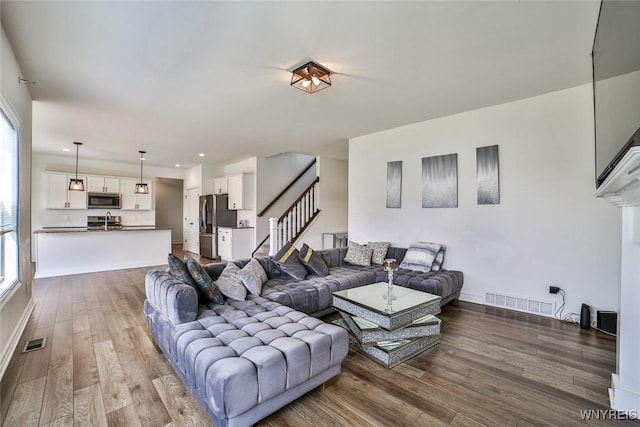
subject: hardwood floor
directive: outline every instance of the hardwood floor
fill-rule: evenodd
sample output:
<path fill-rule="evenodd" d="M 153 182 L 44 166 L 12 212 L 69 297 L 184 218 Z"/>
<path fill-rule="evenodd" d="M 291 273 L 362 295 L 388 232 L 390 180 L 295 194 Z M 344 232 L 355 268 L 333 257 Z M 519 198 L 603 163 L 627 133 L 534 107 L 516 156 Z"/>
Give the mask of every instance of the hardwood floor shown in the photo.
<path fill-rule="evenodd" d="M 318 388 L 260 422 L 259 426 L 373 426 L 584 425 L 602 425 L 603 421 L 581 419 L 580 410 L 608 409 L 608 389 L 611 373 L 615 371 L 615 341 L 550 319 L 471 304 L 458 302 L 445 307 L 442 313 L 442 342 L 438 345 L 389 371 L 352 350 L 348 355 L 337 383 L 325 389 Z M 164 357 L 154 346 L 142 312 L 145 268 L 68 276 L 36 280 L 34 287 L 35 308 L 20 343 L 0 384 L 0 426 L 206 426 L 211 424 Z M 26 354 L 19 353 L 28 338 L 47 336 L 47 348 Z M 608 421 L 613 425 L 630 423 L 621 421 Z"/>

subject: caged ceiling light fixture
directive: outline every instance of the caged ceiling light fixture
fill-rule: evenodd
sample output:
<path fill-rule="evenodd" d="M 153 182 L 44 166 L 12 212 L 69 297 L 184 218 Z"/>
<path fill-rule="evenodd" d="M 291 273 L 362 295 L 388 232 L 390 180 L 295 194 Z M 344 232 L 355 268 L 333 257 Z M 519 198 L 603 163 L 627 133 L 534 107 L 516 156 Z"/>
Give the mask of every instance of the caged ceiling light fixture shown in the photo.
<path fill-rule="evenodd" d="M 73 142 L 76 146 L 76 168 L 75 179 L 70 179 L 69 184 L 68 191 L 85 191 L 84 183 L 82 179 L 78 179 L 78 160 L 79 146 L 83 144 L 80 142 Z"/>
<path fill-rule="evenodd" d="M 140 167 L 141 171 L 140 176 L 140 182 L 136 184 L 134 193 L 137 194 L 149 194 L 149 191 L 148 184 L 143 182 L 143 161 L 145 160 L 144 155 L 147 151 L 139 151 L 140 155 Z"/>
<path fill-rule="evenodd" d="M 330 76 L 331 72 L 325 68 L 313 62 L 309 62 L 292 71 L 291 86 L 309 93 L 312 94 L 326 88 L 331 86 Z"/>

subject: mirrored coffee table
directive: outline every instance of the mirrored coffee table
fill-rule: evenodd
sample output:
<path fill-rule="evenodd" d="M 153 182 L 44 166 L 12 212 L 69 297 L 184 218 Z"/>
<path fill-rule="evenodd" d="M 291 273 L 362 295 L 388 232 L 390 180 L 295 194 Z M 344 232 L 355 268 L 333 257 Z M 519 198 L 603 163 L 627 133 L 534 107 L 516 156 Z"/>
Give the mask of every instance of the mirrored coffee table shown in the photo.
<path fill-rule="evenodd" d="M 435 315 L 439 314 L 441 297 L 423 292 L 399 286 L 393 286 L 393 297 L 390 303 L 386 297 L 388 286 L 384 281 L 365 286 L 336 292 L 333 293 L 333 307 L 337 309 L 341 318 L 333 322 L 348 330 L 352 347 L 388 368 L 392 367 L 439 343 L 441 321 Z"/>

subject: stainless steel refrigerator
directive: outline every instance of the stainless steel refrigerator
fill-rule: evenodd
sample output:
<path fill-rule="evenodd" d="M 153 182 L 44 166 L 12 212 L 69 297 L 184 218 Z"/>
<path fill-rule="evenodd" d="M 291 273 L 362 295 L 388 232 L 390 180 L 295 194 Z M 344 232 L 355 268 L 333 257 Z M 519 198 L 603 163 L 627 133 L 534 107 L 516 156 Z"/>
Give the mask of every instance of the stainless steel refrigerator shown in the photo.
<path fill-rule="evenodd" d="M 217 244 L 217 227 L 237 227 L 237 210 L 228 210 L 228 195 L 210 195 L 200 196 L 199 205 L 199 225 L 200 255 L 211 259 L 215 259 L 219 258 Z"/>

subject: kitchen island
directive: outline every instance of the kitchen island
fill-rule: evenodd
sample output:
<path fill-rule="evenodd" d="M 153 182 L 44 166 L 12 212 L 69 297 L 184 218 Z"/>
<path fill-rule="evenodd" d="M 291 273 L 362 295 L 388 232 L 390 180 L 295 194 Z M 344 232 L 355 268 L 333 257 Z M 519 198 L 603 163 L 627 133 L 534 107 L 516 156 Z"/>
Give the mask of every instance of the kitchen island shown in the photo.
<path fill-rule="evenodd" d="M 167 263 L 167 256 L 171 251 L 171 229 L 151 226 L 130 226 L 113 229 L 90 229 L 85 227 L 51 228 L 40 229 L 34 232 L 35 257 L 36 269 L 35 277 L 38 278 L 121 269 L 162 265 Z"/>

